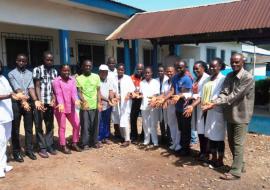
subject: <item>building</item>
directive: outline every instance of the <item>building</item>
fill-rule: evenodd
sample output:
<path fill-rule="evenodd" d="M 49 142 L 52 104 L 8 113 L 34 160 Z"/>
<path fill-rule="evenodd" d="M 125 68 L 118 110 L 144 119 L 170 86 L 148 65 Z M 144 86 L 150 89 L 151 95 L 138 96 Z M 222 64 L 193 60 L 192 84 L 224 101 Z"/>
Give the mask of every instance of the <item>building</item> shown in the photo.
<path fill-rule="evenodd" d="M 93 0 L 89 1 L 83 0 L 11 0 L 0 0 L 0 33 L 1 37 L 0 52 L 0 58 L 4 64 L 4 72 L 6 73 L 15 66 L 15 61 L 17 53 L 25 53 L 29 58 L 29 67 L 30 69 L 42 63 L 42 53 L 47 50 L 53 52 L 55 59 L 55 65 L 66 64 L 70 64 L 74 66 L 86 58 L 92 59 L 95 67 L 105 62 L 105 59 L 109 56 L 116 56 L 120 57 L 123 53 L 123 44 L 119 44 L 115 41 L 107 42 L 105 38 L 132 15 L 143 10 L 109 0 Z"/>

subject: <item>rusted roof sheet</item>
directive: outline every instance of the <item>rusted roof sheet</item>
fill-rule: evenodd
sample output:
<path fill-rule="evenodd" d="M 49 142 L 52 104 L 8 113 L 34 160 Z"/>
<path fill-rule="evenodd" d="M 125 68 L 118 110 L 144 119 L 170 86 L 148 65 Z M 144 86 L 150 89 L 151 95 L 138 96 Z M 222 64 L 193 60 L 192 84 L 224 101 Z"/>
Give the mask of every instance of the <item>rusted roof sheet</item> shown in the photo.
<path fill-rule="evenodd" d="M 116 29 L 106 40 L 127 39 L 146 39 L 179 37 L 183 36 L 191 38 L 197 35 L 230 32 L 244 31 L 258 29 L 270 29 L 270 0 L 243 0 L 234 2 L 189 8 L 147 13 L 140 13 L 136 14 Z"/>

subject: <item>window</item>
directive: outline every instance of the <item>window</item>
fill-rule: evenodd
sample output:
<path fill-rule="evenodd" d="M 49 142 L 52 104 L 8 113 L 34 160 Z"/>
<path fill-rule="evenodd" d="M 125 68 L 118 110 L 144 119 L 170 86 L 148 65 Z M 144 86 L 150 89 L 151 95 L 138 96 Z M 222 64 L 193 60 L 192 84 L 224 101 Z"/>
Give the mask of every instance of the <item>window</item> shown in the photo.
<path fill-rule="evenodd" d="M 31 39 L 23 38 L 22 39 L 18 38 L 19 39 L 10 38 L 7 36 L 6 38 L 5 36 L 6 55 L 7 65 L 9 69 L 12 69 L 16 67 L 16 58 L 18 54 L 22 53 L 28 56 L 28 63 L 27 67 L 31 69 L 42 64 L 43 54 L 46 51 L 50 50 L 50 40 L 35 39 Z"/>
<path fill-rule="evenodd" d="M 206 57 L 207 61 L 206 59 L 207 63 L 211 63 L 209 62 L 216 57 L 216 49 L 212 48 L 207 48 L 206 51 Z"/>
<path fill-rule="evenodd" d="M 221 58 L 224 63 L 225 61 L 225 50 L 221 50 L 220 55 Z"/>
<path fill-rule="evenodd" d="M 96 45 L 83 43 L 79 43 L 78 46 L 78 59 L 79 65 L 86 59 L 92 60 L 93 66 L 94 71 L 96 71 L 98 67 L 102 64 L 105 64 L 105 49 L 104 45 Z"/>
<path fill-rule="evenodd" d="M 144 66 L 151 66 L 152 64 L 152 50 L 150 49 L 143 49 L 143 62 Z"/>

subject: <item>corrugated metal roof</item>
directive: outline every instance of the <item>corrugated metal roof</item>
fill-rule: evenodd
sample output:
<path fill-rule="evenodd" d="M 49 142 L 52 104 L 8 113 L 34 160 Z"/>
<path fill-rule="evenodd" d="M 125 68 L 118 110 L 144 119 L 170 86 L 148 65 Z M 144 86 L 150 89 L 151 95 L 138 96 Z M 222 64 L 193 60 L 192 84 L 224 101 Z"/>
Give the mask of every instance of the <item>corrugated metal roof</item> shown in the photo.
<path fill-rule="evenodd" d="M 191 38 L 197 35 L 217 33 L 259 29 L 270 29 L 270 0 L 243 0 L 239 1 L 212 5 L 189 8 L 147 13 L 140 13 L 136 14 L 124 23 L 109 36 L 106 40 L 127 39 L 148 39 L 180 36 L 185 36 Z"/>

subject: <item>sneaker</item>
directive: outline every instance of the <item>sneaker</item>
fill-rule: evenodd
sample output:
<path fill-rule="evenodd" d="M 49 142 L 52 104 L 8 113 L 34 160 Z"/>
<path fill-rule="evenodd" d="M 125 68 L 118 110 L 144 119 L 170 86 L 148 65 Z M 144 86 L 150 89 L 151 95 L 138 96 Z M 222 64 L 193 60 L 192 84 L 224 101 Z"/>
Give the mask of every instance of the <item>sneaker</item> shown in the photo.
<path fill-rule="evenodd" d="M 0 178 L 5 178 L 5 174 L 4 170 L 0 170 Z"/>
<path fill-rule="evenodd" d="M 4 172 L 6 172 L 6 173 L 12 170 L 13 168 L 13 166 L 6 165 L 5 169 L 4 167 Z"/>
<path fill-rule="evenodd" d="M 81 147 L 82 151 L 85 151 L 90 149 L 89 145 L 84 145 Z"/>
<path fill-rule="evenodd" d="M 41 149 L 38 153 L 41 158 L 49 158 L 49 156 L 46 150 L 47 149 Z"/>

